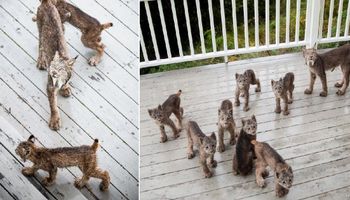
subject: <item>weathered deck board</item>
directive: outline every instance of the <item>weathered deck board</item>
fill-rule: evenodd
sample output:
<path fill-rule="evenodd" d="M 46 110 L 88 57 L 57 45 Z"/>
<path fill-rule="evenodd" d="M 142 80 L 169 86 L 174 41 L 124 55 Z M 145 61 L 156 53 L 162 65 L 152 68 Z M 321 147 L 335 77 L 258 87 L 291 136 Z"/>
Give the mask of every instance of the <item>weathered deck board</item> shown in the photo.
<path fill-rule="evenodd" d="M 139 173 L 138 166 L 139 142 L 138 125 L 139 98 L 138 88 L 139 82 L 138 55 L 138 7 L 130 8 L 136 5 L 135 1 L 100 1 L 90 0 L 84 1 L 76 0 L 70 1 L 103 23 L 112 22 L 115 26 L 102 33 L 102 40 L 107 46 L 102 62 L 96 67 L 88 66 L 87 61 L 94 52 L 90 49 L 84 47 L 80 40 L 81 32 L 69 24 L 65 24 L 65 35 L 68 45 L 68 49 L 70 57 L 80 55 L 74 66 L 74 72 L 71 82 L 73 94 L 69 99 L 58 97 L 58 104 L 62 120 L 61 130 L 54 132 L 47 127 L 50 114 L 46 92 L 47 72 L 36 69 L 36 61 L 38 54 L 38 32 L 36 24 L 31 19 L 41 1 L 14 0 L 0 2 L 0 62 L 2 66 L 0 70 L 0 89 L 3 95 L 0 95 L 0 129 L 6 126 L 12 129 L 7 132 L 15 143 L 8 142 L 6 137 L 0 138 L 1 144 L 10 153 L 8 157 L 17 160 L 17 165 L 11 166 L 13 175 L 22 176 L 20 170 L 23 166 L 31 163 L 22 163 L 14 152 L 17 143 L 33 133 L 38 139 L 38 145 L 49 147 L 75 146 L 85 144 L 91 144 L 94 138 L 99 138 L 101 146 L 98 150 L 99 167 L 109 171 L 111 178 L 111 184 L 109 192 L 100 192 L 99 187 L 99 180 L 92 178 L 87 186 L 80 190 L 76 189 L 73 185 L 74 179 L 81 176 L 80 170 L 76 167 L 59 170 L 56 182 L 53 186 L 46 188 L 39 182 L 47 173 L 39 171 L 34 178 L 24 178 L 29 184 L 28 189 L 37 188 L 33 192 L 38 191 L 38 197 L 25 199 L 40 199 L 40 194 L 50 199 L 138 199 L 138 179 Z M 11 192 L 7 186 L 1 185 L 0 193 L 4 191 L 3 198 L 13 198 Z M 12 180 L 13 187 L 18 187 L 18 183 Z M 0 172 L 6 174 L 6 170 Z"/>
<path fill-rule="evenodd" d="M 214 171 L 214 177 L 205 179 L 197 157 L 192 160 L 188 160 L 186 154 L 187 139 L 184 131 L 180 132 L 180 137 L 175 140 L 171 138 L 171 130 L 166 128 L 170 141 L 163 143 L 159 143 L 160 134 L 157 125 L 148 117 L 147 109 L 152 108 L 163 102 L 169 95 L 175 93 L 178 89 L 182 89 L 181 103 L 184 108 L 184 120 L 196 120 L 204 132 L 217 132 L 217 110 L 222 100 L 227 99 L 233 100 L 235 84 L 234 73 L 240 73 L 249 68 L 254 69 L 262 85 L 262 93 L 255 94 L 253 85 L 250 92 L 250 111 L 242 112 L 242 107 L 234 107 L 234 116 L 239 129 L 241 125 L 240 119 L 255 114 L 258 122 L 258 140 L 267 142 L 277 150 L 291 165 L 294 171 L 294 185 L 286 199 L 320 199 L 330 197 L 346 197 L 350 183 L 345 181 L 349 178 L 350 140 L 349 134 L 350 112 L 349 89 L 345 96 L 337 96 L 333 85 L 341 76 L 341 71 L 327 72 L 329 95 L 325 98 L 320 97 L 319 93 L 321 88 L 319 78 L 316 82 L 313 95 L 306 95 L 302 93 L 309 83 L 309 75 L 301 54 L 282 55 L 234 62 L 227 65 L 219 64 L 194 68 L 141 76 L 141 183 L 141 199 L 148 199 L 255 199 L 275 199 L 272 175 L 267 180 L 269 185 L 263 190 L 256 185 L 254 175 L 243 177 L 232 175 L 232 146 L 228 146 L 228 134 L 225 135 L 226 152 L 215 154 L 218 166 Z M 277 79 L 289 71 L 295 72 L 295 80 L 294 101 L 290 107 L 290 115 L 286 116 L 274 113 L 275 102 L 270 83 L 271 79 Z"/>

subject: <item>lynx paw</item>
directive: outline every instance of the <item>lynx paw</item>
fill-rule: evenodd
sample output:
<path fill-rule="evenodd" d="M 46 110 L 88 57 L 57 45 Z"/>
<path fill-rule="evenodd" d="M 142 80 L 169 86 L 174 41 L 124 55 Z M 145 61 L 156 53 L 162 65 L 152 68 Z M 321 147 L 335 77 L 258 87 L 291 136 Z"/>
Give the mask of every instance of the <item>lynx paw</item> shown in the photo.
<path fill-rule="evenodd" d="M 71 89 L 70 87 L 65 87 L 67 88 L 62 89 L 59 91 L 61 95 L 61 96 L 66 97 L 67 97 L 71 96 L 71 92 L 72 94 Z"/>
<path fill-rule="evenodd" d="M 61 120 L 60 117 L 56 116 L 52 116 L 54 117 L 51 117 L 49 124 L 50 129 L 55 130 L 59 130 L 61 124 Z"/>
<path fill-rule="evenodd" d="M 107 191 L 109 187 L 109 184 L 107 184 L 103 182 L 101 182 L 99 186 L 100 190 L 103 191 Z"/>
<path fill-rule="evenodd" d="M 231 144 L 229 145 L 235 145 L 236 141 L 235 138 L 231 138 L 229 143 Z"/>
<path fill-rule="evenodd" d="M 240 106 L 240 102 L 239 101 L 235 101 L 234 104 L 236 106 Z"/>
<path fill-rule="evenodd" d="M 322 97 L 326 97 L 327 96 L 327 92 L 326 91 L 322 91 L 319 95 Z"/>
<path fill-rule="evenodd" d="M 255 91 L 256 92 L 261 92 L 261 89 L 260 88 L 256 88 Z"/>
<path fill-rule="evenodd" d="M 192 151 L 191 153 L 188 153 L 187 156 L 188 159 L 191 159 L 195 157 L 195 155 Z"/>
<path fill-rule="evenodd" d="M 75 187 L 79 189 L 80 189 L 86 185 L 80 180 L 82 179 L 76 179 L 74 182 Z"/>
<path fill-rule="evenodd" d="M 246 94 L 242 93 L 241 92 L 240 97 L 245 97 L 245 95 Z"/>
<path fill-rule="evenodd" d="M 290 104 L 292 104 L 293 103 L 293 99 L 289 99 L 287 103 Z"/>
<path fill-rule="evenodd" d="M 279 189 L 281 190 L 276 190 L 276 196 L 278 197 L 282 197 L 286 195 L 287 193 L 288 195 L 289 190 L 285 189 Z"/>
<path fill-rule="evenodd" d="M 46 177 L 42 180 L 42 184 L 45 186 L 49 186 L 53 184 L 53 180 L 48 177 Z"/>
<path fill-rule="evenodd" d="M 217 147 L 217 151 L 220 152 L 220 153 L 225 151 L 225 146 L 224 145 L 220 145 Z"/>
<path fill-rule="evenodd" d="M 209 164 L 209 167 L 214 168 L 218 167 L 217 166 L 217 162 L 218 161 L 214 160 Z"/>
<path fill-rule="evenodd" d="M 167 141 L 167 136 L 163 136 L 165 137 L 161 137 L 160 143 L 163 143 Z"/>
<path fill-rule="evenodd" d="M 213 173 L 212 175 L 212 172 L 208 171 L 210 172 L 205 172 L 205 178 L 209 178 L 212 177 Z"/>
<path fill-rule="evenodd" d="M 281 113 L 281 108 L 276 108 L 275 111 L 275 113 L 279 113 L 277 114 Z"/>
<path fill-rule="evenodd" d="M 95 66 L 100 63 L 100 57 L 96 55 L 97 56 L 94 56 L 89 59 L 89 63 L 91 66 Z"/>
<path fill-rule="evenodd" d="M 264 188 L 266 185 L 264 179 L 257 179 L 256 181 L 258 186 L 262 188 Z"/>
<path fill-rule="evenodd" d="M 343 84 L 342 84 L 338 82 L 336 82 L 334 86 L 338 88 L 342 87 Z"/>
<path fill-rule="evenodd" d="M 232 172 L 234 176 L 235 174 L 235 176 L 239 174 L 238 171 L 234 170 Z"/>
<path fill-rule="evenodd" d="M 304 94 L 311 94 L 312 92 L 313 91 L 307 88 L 306 90 L 305 88 Z"/>
<path fill-rule="evenodd" d="M 178 131 L 177 133 L 173 135 L 174 140 L 175 139 L 179 137 L 180 135 Z"/>
<path fill-rule="evenodd" d="M 247 106 L 246 105 L 243 109 L 243 111 L 247 112 L 250 108 Z"/>
<path fill-rule="evenodd" d="M 262 173 L 262 177 L 265 178 L 269 176 L 269 172 L 270 171 L 266 170 Z"/>
<path fill-rule="evenodd" d="M 49 65 L 49 64 L 45 58 L 41 57 L 39 58 L 38 59 L 37 64 L 37 68 L 40 70 L 46 70 Z"/>
<path fill-rule="evenodd" d="M 336 94 L 340 96 L 345 94 L 345 91 L 343 91 L 339 89 L 336 93 Z"/>
<path fill-rule="evenodd" d="M 287 110 L 286 109 L 283 113 L 283 115 L 289 115 L 290 112 Z"/>
<path fill-rule="evenodd" d="M 34 174 L 30 167 L 26 167 L 22 169 L 22 174 L 26 176 L 33 176 Z"/>

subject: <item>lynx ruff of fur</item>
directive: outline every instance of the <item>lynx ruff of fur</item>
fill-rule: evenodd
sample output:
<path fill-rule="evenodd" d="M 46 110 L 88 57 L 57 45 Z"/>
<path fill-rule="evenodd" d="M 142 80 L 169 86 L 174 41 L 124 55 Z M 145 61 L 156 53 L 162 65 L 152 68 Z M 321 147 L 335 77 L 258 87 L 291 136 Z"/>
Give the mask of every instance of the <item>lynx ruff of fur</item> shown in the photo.
<path fill-rule="evenodd" d="M 229 100 L 224 100 L 221 104 L 220 108 L 218 110 L 218 144 L 217 151 L 219 152 L 223 152 L 225 151 L 224 138 L 224 132 L 227 131 L 230 133 L 230 145 L 234 145 L 236 141 L 236 137 L 235 130 L 236 127 L 233 116 L 233 109 L 232 102 Z"/>
<path fill-rule="evenodd" d="M 304 94 L 311 94 L 313 91 L 314 84 L 317 76 L 320 77 L 322 85 L 322 91 L 319 96 L 326 97 L 328 93 L 326 74 L 326 71 L 329 70 L 333 71 L 336 67 L 340 66 L 342 73 L 342 79 L 336 82 L 334 86 L 340 89 L 335 93 L 338 95 L 344 95 L 349 84 L 350 68 L 350 44 L 346 44 L 340 47 L 321 54 L 317 54 L 315 47 L 311 49 L 307 49 L 303 48 L 303 55 L 305 59 L 305 64 L 309 67 L 310 75 L 310 79 L 309 88 L 305 89 Z"/>
<path fill-rule="evenodd" d="M 183 109 L 180 105 L 181 101 L 180 96 L 182 92 L 180 89 L 176 94 L 174 94 L 170 95 L 164 103 L 156 108 L 152 109 L 148 109 L 148 112 L 151 118 L 155 120 L 156 124 L 159 126 L 161 134 L 161 138 L 160 142 L 162 143 L 167 141 L 167 136 L 165 132 L 165 125 L 169 126 L 172 130 L 173 131 L 174 139 L 178 138 L 179 136 L 179 132 L 181 131 L 182 127 Z M 175 115 L 178 120 L 178 128 L 177 129 L 173 121 L 169 118 L 172 113 Z"/>
<path fill-rule="evenodd" d="M 80 9 L 72 4 L 68 3 L 64 0 L 51 0 L 56 7 L 59 13 L 62 23 L 68 22 L 75 27 L 79 29 L 82 33 L 81 40 L 84 46 L 92 49 L 96 51 L 97 53 L 89 59 L 89 65 L 95 66 L 100 62 L 104 52 L 105 45 L 100 41 L 102 40 L 101 35 L 102 31 L 109 28 L 113 26 L 113 23 L 109 22 L 107 23 L 101 24 L 98 20 L 84 12 Z M 35 21 L 37 17 L 33 17 L 33 21 Z"/>
<path fill-rule="evenodd" d="M 245 98 L 245 104 L 243 109 L 244 111 L 248 111 L 249 109 L 249 105 L 248 107 L 249 101 L 249 93 L 250 85 L 257 85 L 257 87 L 255 90 L 255 92 L 260 92 L 261 90 L 260 82 L 259 79 L 257 79 L 253 70 L 249 69 L 242 74 L 235 73 L 236 82 L 235 101 L 235 106 L 239 106 L 240 104 L 239 96 L 241 96 Z"/>
<path fill-rule="evenodd" d="M 50 148 L 38 147 L 35 144 L 35 138 L 32 134 L 27 140 L 20 143 L 15 150 L 16 154 L 20 156 L 24 161 L 29 160 L 34 164 L 30 167 L 23 167 L 22 173 L 26 176 L 33 176 L 35 172 L 40 169 L 48 172 L 49 176 L 43 179 L 42 183 L 47 186 L 52 185 L 56 178 L 58 168 L 62 168 L 76 166 L 82 171 L 83 175 L 80 179 L 75 179 L 75 185 L 77 188 L 81 188 L 86 185 L 90 177 L 101 179 L 100 188 L 102 191 L 106 191 L 109 187 L 110 181 L 109 173 L 107 171 L 103 171 L 97 167 L 97 157 L 96 153 L 98 146 L 98 142 L 97 138 L 91 146 L 85 145 L 77 147 Z"/>
<path fill-rule="evenodd" d="M 50 106 L 51 115 L 49 123 L 49 127 L 53 130 L 58 130 L 61 125 L 61 121 L 59 111 L 57 104 L 57 98 L 58 92 L 64 97 L 69 97 L 71 94 L 71 89 L 69 85 L 69 81 L 71 77 L 73 66 L 77 58 L 77 57 L 68 60 L 60 58 L 58 52 L 56 52 L 55 56 L 52 61 L 49 67 L 48 72 L 47 93 Z"/>
<path fill-rule="evenodd" d="M 290 72 L 286 74 L 283 79 L 281 78 L 277 81 L 271 80 L 271 83 L 272 89 L 275 95 L 276 107 L 275 112 L 277 113 L 281 113 L 281 109 L 280 100 L 283 99 L 284 103 L 284 109 L 283 113 L 284 115 L 288 115 L 289 113 L 288 108 L 288 104 L 291 104 L 293 101 L 293 97 L 294 83 L 293 85 L 294 79 L 294 74 Z"/>
<path fill-rule="evenodd" d="M 188 142 L 188 146 L 187 153 L 188 159 L 191 159 L 196 156 L 193 150 L 193 145 L 196 145 L 199 151 L 199 158 L 200 164 L 202 168 L 206 179 L 212 177 L 213 173 L 210 169 L 211 168 L 216 168 L 217 164 L 217 160 L 214 160 L 214 156 L 216 151 L 216 136 L 214 132 L 209 136 L 207 136 L 202 132 L 197 123 L 193 121 L 189 121 L 186 126 L 187 132 Z"/>
<path fill-rule="evenodd" d="M 253 140 L 251 143 L 254 145 L 254 150 L 257 158 L 256 163 L 256 181 L 259 187 L 265 187 L 265 182 L 264 178 L 265 178 L 269 175 L 269 171 L 266 169 L 268 165 L 275 173 L 275 188 L 276 196 L 282 197 L 288 194 L 289 190 L 292 186 L 293 182 L 293 178 L 294 178 L 292 169 L 284 160 L 271 146 L 266 143 Z"/>
<path fill-rule="evenodd" d="M 63 31 L 61 19 L 59 14 L 56 8 L 52 2 L 52 0 L 42 0 L 40 5 L 37 10 L 37 20 L 36 20 L 38 28 L 39 36 L 39 54 L 37 62 L 37 67 L 41 70 L 45 70 L 49 67 L 50 63 L 53 59 L 57 50 L 62 58 L 68 59 L 66 44 Z"/>
<path fill-rule="evenodd" d="M 234 151 L 233 156 L 233 161 L 232 165 L 233 169 L 233 174 L 236 175 L 240 174 L 244 176 L 249 174 L 252 172 L 253 166 L 253 160 L 255 156 L 253 148 L 253 146 L 251 143 L 252 140 L 256 140 L 257 122 L 255 117 L 254 114 L 251 118 L 246 120 L 242 119 L 242 128 L 238 137 Z"/>

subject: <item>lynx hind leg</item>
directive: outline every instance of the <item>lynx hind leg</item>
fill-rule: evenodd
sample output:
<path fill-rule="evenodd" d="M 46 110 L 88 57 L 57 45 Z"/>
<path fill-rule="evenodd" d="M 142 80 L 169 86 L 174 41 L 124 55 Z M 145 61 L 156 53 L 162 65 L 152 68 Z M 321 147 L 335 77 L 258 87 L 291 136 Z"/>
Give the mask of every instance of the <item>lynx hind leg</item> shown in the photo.
<path fill-rule="evenodd" d="M 348 70 L 346 71 L 344 71 L 343 74 L 343 78 L 344 82 L 342 86 L 336 93 L 338 95 L 344 95 L 349 84 L 349 79 L 350 71 Z"/>
<path fill-rule="evenodd" d="M 182 118 L 181 109 L 177 110 L 173 112 L 177 119 L 178 123 L 178 131 L 181 132 L 182 128 Z"/>
<path fill-rule="evenodd" d="M 172 130 L 173 131 L 173 135 L 174 139 L 178 138 L 180 136 L 179 131 L 176 127 L 173 121 L 169 118 L 163 123 L 169 126 Z"/>
<path fill-rule="evenodd" d="M 244 106 L 243 111 L 247 112 L 250 108 L 249 107 L 249 90 L 243 92 L 245 92 L 245 102 Z"/>
<path fill-rule="evenodd" d="M 235 145 L 236 141 L 235 126 L 234 122 L 233 125 L 232 123 L 228 130 L 230 134 L 230 143 L 229 141 L 230 145 Z"/>
<path fill-rule="evenodd" d="M 96 169 L 91 173 L 91 177 L 97 178 L 102 180 L 101 181 L 101 182 L 99 187 L 101 191 L 105 191 L 108 190 L 110 183 L 110 177 L 108 172 L 106 171 L 101 171 L 103 170 L 96 168 L 98 169 Z"/>
<path fill-rule="evenodd" d="M 236 151 L 234 149 L 234 153 L 232 163 L 232 171 L 234 175 L 238 175 L 239 174 L 238 167 L 238 163 L 236 155 Z"/>
<path fill-rule="evenodd" d="M 294 84 L 292 84 L 289 89 L 287 94 L 288 96 L 288 104 L 294 103 L 293 102 L 293 96 L 294 86 L 295 88 Z"/>
<path fill-rule="evenodd" d="M 256 83 L 257 86 L 255 90 L 255 92 L 261 92 L 261 87 L 259 79 L 256 78 L 254 82 L 254 86 Z"/>
<path fill-rule="evenodd" d="M 268 170 L 267 172 L 266 167 L 261 161 L 257 161 L 256 164 L 256 182 L 258 186 L 262 188 L 266 186 L 264 178 L 268 176 Z"/>

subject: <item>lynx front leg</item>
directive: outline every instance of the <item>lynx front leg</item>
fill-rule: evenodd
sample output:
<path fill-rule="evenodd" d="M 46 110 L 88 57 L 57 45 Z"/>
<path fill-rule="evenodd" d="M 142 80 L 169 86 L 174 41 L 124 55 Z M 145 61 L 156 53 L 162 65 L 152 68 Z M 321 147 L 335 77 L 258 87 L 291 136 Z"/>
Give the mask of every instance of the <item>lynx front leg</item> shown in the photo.
<path fill-rule="evenodd" d="M 244 91 L 245 97 L 245 104 L 243 109 L 246 113 L 250 108 L 249 107 L 249 87 L 248 89 Z"/>
<path fill-rule="evenodd" d="M 231 124 L 228 130 L 230 134 L 230 144 L 233 145 L 236 143 L 235 127 L 235 126 L 234 122 L 233 124 Z"/>
<path fill-rule="evenodd" d="M 218 144 L 217 151 L 219 152 L 223 152 L 225 151 L 224 140 L 224 128 L 219 125 L 218 131 L 218 135 L 219 139 L 218 140 Z"/>
<path fill-rule="evenodd" d="M 235 93 L 235 101 L 234 105 L 237 106 L 241 105 L 240 104 L 239 95 L 240 97 L 240 90 L 237 85 Z"/>
<path fill-rule="evenodd" d="M 50 122 L 49 123 L 49 127 L 53 130 L 57 130 L 60 128 L 61 122 L 61 121 L 58 108 L 57 105 L 57 89 L 52 86 L 48 85 L 47 88 L 48 98 L 50 106 L 51 114 Z"/>
<path fill-rule="evenodd" d="M 310 79 L 309 88 L 305 89 L 304 94 L 311 94 L 313 90 L 314 85 L 316 78 L 316 74 L 310 71 Z"/>
<path fill-rule="evenodd" d="M 188 139 L 187 154 L 188 159 L 192 159 L 195 155 L 193 149 L 193 141 L 191 137 L 191 134 L 188 129 L 187 133 Z"/>
<path fill-rule="evenodd" d="M 328 93 L 327 83 L 326 74 L 324 74 L 320 76 L 321 81 L 322 85 L 322 90 L 323 90 L 320 94 L 321 97 L 326 97 Z"/>
<path fill-rule="evenodd" d="M 276 104 L 275 113 L 281 113 L 280 99 L 281 98 L 277 97 L 275 98 Z"/>
<path fill-rule="evenodd" d="M 167 141 L 167 136 L 165 132 L 165 128 L 164 125 L 160 125 L 159 128 L 160 128 L 161 136 L 161 141 L 159 142 L 163 143 Z"/>
<path fill-rule="evenodd" d="M 339 95 L 344 95 L 349 84 L 349 78 L 350 72 L 349 70 L 344 72 L 343 73 L 343 78 L 344 82 L 341 89 L 338 90 L 336 94 Z"/>
<path fill-rule="evenodd" d="M 32 167 L 26 167 L 22 169 L 22 174 L 26 176 L 33 176 L 35 172 L 39 169 L 37 165 L 34 164 Z"/>
<path fill-rule="evenodd" d="M 79 179 L 77 178 L 74 183 L 75 187 L 79 189 L 85 186 L 89 179 L 89 178 L 90 177 L 85 174 L 83 174 L 82 178 Z"/>
<path fill-rule="evenodd" d="M 288 115 L 289 114 L 288 107 L 288 98 L 286 94 L 284 98 L 283 96 L 284 108 L 283 115 Z"/>
<path fill-rule="evenodd" d="M 49 172 L 49 177 L 47 177 L 42 181 L 43 185 L 48 186 L 52 185 L 55 179 L 56 179 L 57 171 L 57 167 L 52 167 Z"/>
<path fill-rule="evenodd" d="M 212 177 L 213 174 L 212 173 L 209 168 L 208 168 L 206 159 L 204 158 L 200 158 L 200 163 L 202 167 L 203 171 L 205 175 L 205 178 L 209 178 Z"/>
<path fill-rule="evenodd" d="M 217 167 L 217 162 L 218 161 L 214 160 L 214 154 L 213 154 L 209 156 L 207 162 L 208 160 L 207 164 L 210 166 L 208 167 L 215 168 Z"/>

